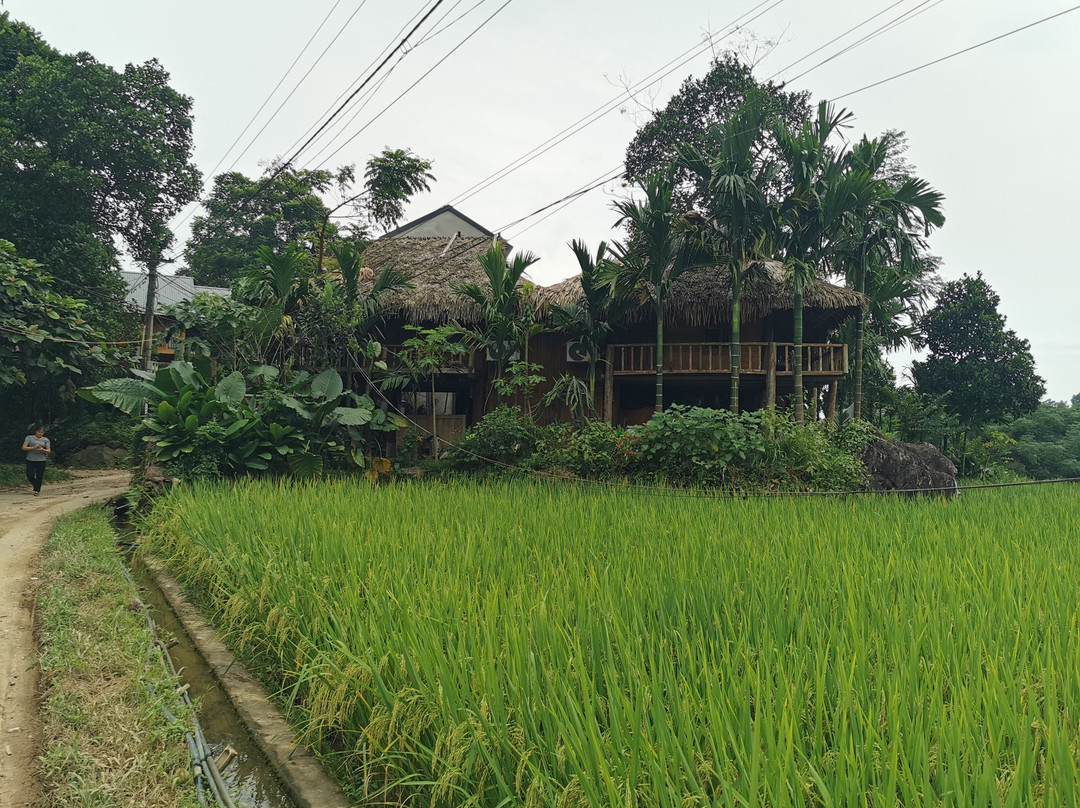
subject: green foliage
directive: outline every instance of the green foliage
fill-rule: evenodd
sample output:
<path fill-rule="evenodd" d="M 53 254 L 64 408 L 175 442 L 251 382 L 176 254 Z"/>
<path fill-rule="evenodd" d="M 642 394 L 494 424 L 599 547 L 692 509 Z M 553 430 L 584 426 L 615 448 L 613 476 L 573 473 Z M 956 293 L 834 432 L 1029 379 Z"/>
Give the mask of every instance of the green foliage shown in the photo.
<path fill-rule="evenodd" d="M 217 175 L 204 206 L 205 214 L 194 217 L 191 237 L 184 248 L 189 274 L 201 285 L 227 287 L 245 275 L 262 272 L 265 262 L 257 256 L 261 247 L 279 253 L 291 244 L 299 244 L 310 258 L 315 254 L 325 218 L 330 212 L 320 195 L 334 189 L 345 195 L 354 177 L 351 167 L 340 168 L 337 172 L 288 169 L 277 174 L 277 167 L 271 167 L 271 179 L 251 179 L 236 171 Z M 330 242 L 339 238 L 338 227 L 330 222 L 323 237 Z"/>
<path fill-rule="evenodd" d="M 531 253 L 518 253 L 508 261 L 503 243 L 498 241 L 479 257 L 486 276 L 486 284 L 469 283 L 453 285 L 453 292 L 471 302 L 478 311 L 478 326 L 471 332 L 476 346 L 491 355 L 496 364 L 495 381 L 501 380 L 515 354 L 520 354 L 525 348 L 536 321 L 531 306 L 525 302 L 527 297 L 522 279 L 526 269 L 538 259 Z M 496 394 L 502 394 L 496 385 Z"/>
<path fill-rule="evenodd" d="M 603 480 L 617 479 L 624 476 L 628 470 L 626 459 L 619 451 L 619 443 L 624 434 L 623 430 L 598 420 L 588 420 L 580 428 L 564 423 L 551 424 L 543 428 L 542 436 L 535 453 L 523 465 L 529 469 L 560 475 L 568 473 L 576 478 Z"/>
<path fill-rule="evenodd" d="M 370 240 L 372 227 L 389 229 L 400 219 L 406 203 L 416 194 L 429 189 L 431 164 L 406 149 L 386 150 L 368 160 L 365 175 L 365 190 L 359 194 L 351 193 L 355 176 L 354 166 L 344 166 L 334 171 L 269 167 L 269 177 L 253 180 L 238 172 L 218 175 L 205 206 L 205 214 L 195 218 L 185 253 L 191 275 L 202 285 L 230 286 L 236 280 L 265 266 L 256 256 L 261 247 L 278 254 L 290 244 L 298 244 L 314 266 L 325 245 L 349 244 L 358 251 Z M 322 197 L 332 191 L 352 203 L 354 222 L 341 229 L 329 216 L 343 204 L 331 210 Z"/>
<path fill-rule="evenodd" d="M 85 318 L 90 316 L 90 306 L 84 301 L 57 293 L 53 287 L 53 279 L 33 260 L 18 257 L 12 243 L 0 239 L 0 388 L 42 384 L 49 380 L 56 386 L 91 369 L 102 367 L 109 358 L 103 345 L 104 335 L 89 324 Z"/>
<path fill-rule="evenodd" d="M 1062 402 L 1042 402 L 1034 412 L 1005 424 L 1001 429 L 1014 443 L 1009 447 L 1013 469 L 1024 476 L 1037 479 L 1074 478 L 1080 477 L 1080 396 L 1073 398 L 1072 405 Z"/>
<path fill-rule="evenodd" d="M 0 463 L 0 489 L 16 488 L 28 485 L 26 475 L 26 469 L 24 464 L 16 464 Z M 45 467 L 44 483 L 52 483 L 66 481 L 72 477 L 69 473 L 50 464 Z"/>
<path fill-rule="evenodd" d="M 464 470 L 497 473 L 505 470 L 504 465 L 516 466 L 533 455 L 541 440 L 542 430 L 531 418 L 517 407 L 503 405 L 497 408 L 472 427 L 450 452 L 449 458 L 453 466 Z"/>
<path fill-rule="evenodd" d="M 387 149 L 369 160 L 365 173 L 366 210 L 371 222 L 384 230 L 390 230 L 404 215 L 404 205 L 416 194 L 430 190 L 430 183 L 435 181 L 430 162 L 415 155 L 408 149 Z"/>
<path fill-rule="evenodd" d="M 749 99 L 758 99 L 764 105 L 766 130 L 780 122 L 795 130 L 809 117 L 809 91 L 791 92 L 771 82 L 760 82 L 754 77 L 752 67 L 741 62 L 735 54 L 727 53 L 713 61 L 708 72 L 699 79 L 689 78 L 663 109 L 638 130 L 627 149 L 626 156 L 627 178 L 639 181 L 650 174 L 677 162 L 679 149 L 688 145 L 704 153 L 711 153 L 720 145 L 725 127 Z M 680 165 L 677 177 L 676 203 L 681 210 L 708 207 L 707 198 L 688 167 Z M 771 150 L 775 151 L 775 142 L 770 142 Z"/>
<path fill-rule="evenodd" d="M 272 367 L 253 368 L 248 377 L 236 370 L 212 384 L 189 362 L 174 362 L 152 375 L 107 380 L 79 393 L 88 399 L 113 405 L 132 415 L 148 404 L 149 412 L 142 422 L 146 440 L 156 458 L 182 477 L 233 476 L 267 472 L 309 475 L 321 472 L 325 463 L 365 465 L 364 451 L 372 432 L 395 430 L 400 424 L 375 407 L 370 397 L 344 390 L 340 375 L 332 369 L 313 376 L 302 371 L 284 380 Z"/>
<path fill-rule="evenodd" d="M 21 253 L 45 262 L 66 286 L 95 293 L 95 313 L 100 322 L 120 318 L 123 282 L 114 271 L 121 243 L 140 263 L 160 257 L 173 238 L 167 224 L 172 216 L 199 193 L 200 177 L 190 158 L 192 144 L 191 99 L 169 87 L 169 75 L 157 61 L 125 66 L 123 73 L 98 62 L 90 54 L 62 55 L 43 41 L 37 33 L 0 12 L 0 234 L 14 242 Z"/>
<path fill-rule="evenodd" d="M 1080 486 L 974 491 L 955 499 L 669 496 L 602 487 L 521 482 L 378 485 L 341 480 L 313 485 L 238 484 L 179 487 L 157 501 L 145 541 L 216 614 L 224 641 L 263 662 L 279 681 L 301 734 L 338 766 L 360 804 L 427 806 L 601 808 L 832 808 L 901 806 L 1058 808 L 1075 804 L 1080 697 L 1076 684 L 1080 615 Z"/>
<path fill-rule="evenodd" d="M 569 374 L 564 374 L 556 379 L 552 387 L 541 399 L 541 406 L 550 407 L 559 402 L 565 405 L 570 411 L 574 426 L 580 430 L 584 425 L 586 417 L 595 411 L 593 396 L 589 383 L 576 376 Z"/>
<path fill-rule="evenodd" d="M 863 469 L 855 454 L 865 441 L 866 435 L 840 432 L 839 437 L 830 426 L 823 424 L 798 425 L 782 413 L 764 411 L 741 413 L 675 405 L 663 413 L 654 415 L 646 425 L 629 428 L 619 442 L 619 454 L 626 460 L 629 473 L 642 479 L 656 479 L 671 485 L 746 490 L 854 490 L 861 488 Z"/>
<path fill-rule="evenodd" d="M 1008 416 L 1020 416 L 1034 411 L 1045 392 L 1044 380 L 1036 374 L 1029 343 L 1005 327 L 1005 318 L 998 310 L 1000 298 L 978 272 L 975 277 L 965 276 L 944 286 L 934 307 L 919 322 L 925 332 L 930 355 L 925 360 L 913 362 L 912 369 L 917 391 L 942 397 L 950 412 L 956 414 L 964 425 L 980 427 Z"/>

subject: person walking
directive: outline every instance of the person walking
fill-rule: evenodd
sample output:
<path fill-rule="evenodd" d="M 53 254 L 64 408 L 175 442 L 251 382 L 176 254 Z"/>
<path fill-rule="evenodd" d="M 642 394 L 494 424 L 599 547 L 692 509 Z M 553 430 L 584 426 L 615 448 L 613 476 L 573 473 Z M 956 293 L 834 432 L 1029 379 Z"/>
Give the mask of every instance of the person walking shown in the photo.
<path fill-rule="evenodd" d="M 26 454 L 26 474 L 36 496 L 40 495 L 45 469 L 47 456 L 51 453 L 51 441 L 45 437 L 45 430 L 43 426 L 37 425 L 33 434 L 25 437 L 22 449 Z"/>

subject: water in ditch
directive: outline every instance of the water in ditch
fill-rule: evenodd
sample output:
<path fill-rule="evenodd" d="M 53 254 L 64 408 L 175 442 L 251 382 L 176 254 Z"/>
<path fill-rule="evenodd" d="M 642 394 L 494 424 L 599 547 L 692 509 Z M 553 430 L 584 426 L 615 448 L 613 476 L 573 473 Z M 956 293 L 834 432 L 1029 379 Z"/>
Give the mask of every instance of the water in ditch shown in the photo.
<path fill-rule="evenodd" d="M 193 644 L 144 565 L 136 561 L 131 568 L 132 576 L 163 638 L 174 636 L 177 642 L 169 651 L 174 665 L 181 675 L 181 682 L 189 685 L 188 693 L 196 704 L 199 720 L 208 744 L 215 756 L 231 745 L 238 755 L 221 773 L 237 808 L 296 808 L 277 778 L 273 768 L 253 740 L 206 663 Z"/>

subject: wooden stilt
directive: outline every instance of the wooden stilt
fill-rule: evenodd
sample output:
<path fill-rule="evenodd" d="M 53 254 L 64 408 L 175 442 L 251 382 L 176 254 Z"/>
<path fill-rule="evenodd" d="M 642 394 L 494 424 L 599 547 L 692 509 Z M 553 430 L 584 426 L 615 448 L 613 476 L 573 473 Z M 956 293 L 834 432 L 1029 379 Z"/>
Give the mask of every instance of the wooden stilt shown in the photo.
<path fill-rule="evenodd" d="M 775 342 L 769 340 L 766 358 L 765 403 L 766 409 L 771 410 L 775 409 L 776 399 L 776 362 L 777 354 Z"/>
<path fill-rule="evenodd" d="M 826 420 L 831 423 L 835 421 L 838 392 L 840 382 L 838 378 L 830 383 L 826 407 Z"/>

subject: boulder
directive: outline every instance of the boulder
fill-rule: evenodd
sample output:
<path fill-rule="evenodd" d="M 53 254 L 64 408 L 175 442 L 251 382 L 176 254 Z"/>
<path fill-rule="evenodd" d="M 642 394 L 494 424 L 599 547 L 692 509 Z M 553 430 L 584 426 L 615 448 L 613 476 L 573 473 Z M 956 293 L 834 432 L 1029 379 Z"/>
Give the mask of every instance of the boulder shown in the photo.
<path fill-rule="evenodd" d="M 68 457 L 65 462 L 69 467 L 85 469 L 108 469 L 122 467 L 127 460 L 130 454 L 126 448 L 106 445 L 90 445 Z"/>
<path fill-rule="evenodd" d="M 879 436 L 863 448 L 860 457 L 867 469 L 867 487 L 871 490 L 886 492 L 893 491 L 915 494 L 937 494 L 950 497 L 958 493 L 956 478 L 957 469 L 953 463 L 934 446 L 928 443 L 904 443 Z"/>

